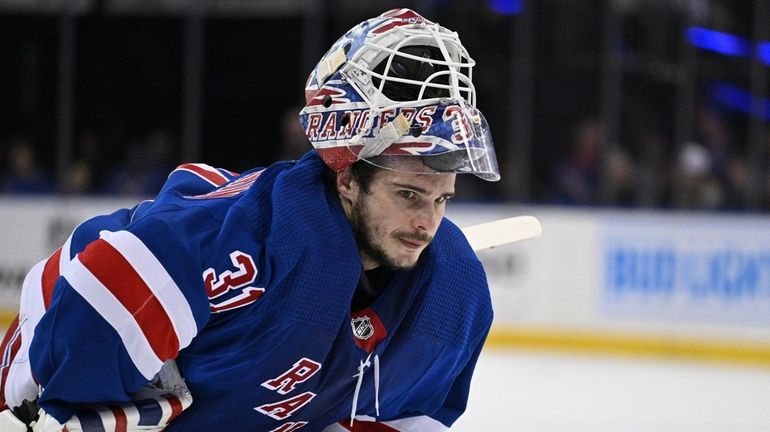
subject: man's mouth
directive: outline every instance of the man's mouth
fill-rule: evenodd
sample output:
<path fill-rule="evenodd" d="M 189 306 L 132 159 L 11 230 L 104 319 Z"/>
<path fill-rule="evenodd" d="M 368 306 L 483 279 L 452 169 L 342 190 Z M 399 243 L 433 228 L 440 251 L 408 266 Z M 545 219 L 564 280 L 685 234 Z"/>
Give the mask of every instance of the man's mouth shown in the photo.
<path fill-rule="evenodd" d="M 425 247 L 433 238 L 429 235 L 425 234 L 404 234 L 400 235 L 397 235 L 398 240 L 405 246 L 410 249 L 420 249 Z"/>
<path fill-rule="evenodd" d="M 424 242 L 415 240 L 406 239 L 402 237 L 398 237 L 402 244 L 404 244 L 407 248 L 414 249 L 418 249 L 424 246 Z"/>

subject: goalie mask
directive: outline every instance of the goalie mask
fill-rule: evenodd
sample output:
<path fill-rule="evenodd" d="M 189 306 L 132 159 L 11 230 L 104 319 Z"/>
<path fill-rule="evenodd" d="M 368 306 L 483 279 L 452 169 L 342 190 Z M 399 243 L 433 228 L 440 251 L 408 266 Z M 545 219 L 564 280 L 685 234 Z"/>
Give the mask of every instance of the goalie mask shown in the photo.
<path fill-rule="evenodd" d="M 410 9 L 394 9 L 354 27 L 338 40 L 322 58 L 310 75 L 305 88 L 306 105 L 300 113 L 300 122 L 309 140 L 327 165 L 337 172 L 360 159 L 388 169 L 388 161 L 403 156 L 418 156 L 427 168 L 426 172 L 443 172 L 472 173 L 486 180 L 495 181 L 500 178 L 491 135 L 486 119 L 476 107 L 476 96 L 472 81 L 472 68 L 475 64 L 461 43 L 456 33 L 429 21 Z"/>

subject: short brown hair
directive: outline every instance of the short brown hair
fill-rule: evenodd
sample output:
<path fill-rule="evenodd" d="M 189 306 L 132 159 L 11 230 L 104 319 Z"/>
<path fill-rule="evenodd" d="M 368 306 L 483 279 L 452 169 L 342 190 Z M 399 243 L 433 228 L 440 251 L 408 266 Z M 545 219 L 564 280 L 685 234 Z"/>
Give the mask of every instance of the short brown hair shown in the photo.
<path fill-rule="evenodd" d="M 360 187 L 362 191 L 368 194 L 370 193 L 370 186 L 376 174 L 384 169 L 373 164 L 360 159 L 350 166 L 353 178 Z M 327 188 L 332 191 L 336 191 L 336 182 L 337 172 L 328 169 L 325 175 L 325 181 Z"/>

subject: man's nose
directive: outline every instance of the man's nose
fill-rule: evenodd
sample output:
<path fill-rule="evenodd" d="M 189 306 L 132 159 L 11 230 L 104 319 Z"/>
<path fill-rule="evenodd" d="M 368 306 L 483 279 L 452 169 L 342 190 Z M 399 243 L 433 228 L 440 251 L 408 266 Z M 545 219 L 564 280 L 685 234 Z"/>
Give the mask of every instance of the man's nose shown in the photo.
<path fill-rule="evenodd" d="M 418 208 L 414 216 L 413 221 L 414 228 L 419 230 L 428 232 L 432 234 L 435 230 L 438 223 L 438 212 L 432 202 L 430 202 Z"/>

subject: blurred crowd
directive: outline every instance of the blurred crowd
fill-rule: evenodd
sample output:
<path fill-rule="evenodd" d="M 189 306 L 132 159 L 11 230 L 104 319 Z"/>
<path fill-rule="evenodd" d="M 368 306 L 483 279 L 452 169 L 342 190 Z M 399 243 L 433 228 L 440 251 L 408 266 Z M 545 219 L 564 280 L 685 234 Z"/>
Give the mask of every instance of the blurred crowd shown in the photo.
<path fill-rule="evenodd" d="M 53 167 L 44 166 L 42 154 L 47 151 L 30 137 L 18 135 L 6 139 L 0 138 L 0 194 L 11 195 L 101 195 L 147 197 L 153 196 L 160 190 L 168 175 L 177 165 L 186 162 L 204 162 L 208 161 L 182 161 L 178 156 L 178 137 L 167 130 L 155 129 L 122 143 L 111 142 L 117 139 L 110 133 L 111 138 L 106 138 L 95 129 L 88 128 L 76 140 L 74 155 L 63 174 L 56 176 Z M 264 165 L 275 161 L 297 159 L 311 148 L 299 124 L 297 115 L 302 106 L 296 105 L 286 110 L 281 119 L 280 128 L 280 144 L 274 147 L 275 153 L 262 158 Z"/>
<path fill-rule="evenodd" d="M 538 193 L 532 196 L 531 203 L 576 206 L 595 206 L 706 210 L 770 210 L 770 172 L 766 169 L 754 172 L 746 152 L 742 151 L 734 132 L 718 110 L 700 106 L 696 114 L 695 140 L 676 146 L 663 134 L 650 132 L 638 138 L 635 146 L 618 143 L 605 145 L 605 127 L 600 118 L 590 116 L 576 121 L 565 148 L 558 150 L 563 157 L 553 161 L 548 172 L 534 172 L 531 181 Z M 153 130 L 130 141 L 121 155 L 106 157 L 104 150 L 109 144 L 93 130 L 87 130 L 77 139 L 74 157 L 63 175 L 57 176 L 40 162 L 39 152 L 44 151 L 32 140 L 23 136 L 11 137 L 3 143 L 0 191 L 6 194 L 39 194 L 152 196 L 159 190 L 169 172 L 182 161 L 175 157 L 176 139 L 172 132 Z M 268 161 L 296 159 L 310 148 L 296 118 L 300 106 L 293 106 L 284 113 L 281 123 L 280 144 Z M 486 193 L 475 194 L 472 185 L 465 194 L 460 190 L 460 198 L 501 202 L 507 198 Z M 765 139 L 766 154 L 770 154 L 770 132 Z M 766 160 L 752 166 L 767 167 Z"/>
<path fill-rule="evenodd" d="M 661 134 L 651 132 L 639 137 L 636 148 L 619 143 L 609 146 L 604 144 L 605 128 L 600 119 L 592 117 L 580 120 L 574 129 L 570 149 L 565 151 L 566 157 L 557 163 L 551 174 L 551 191 L 543 200 L 565 205 L 637 207 L 718 211 L 770 210 L 770 172 L 767 168 L 767 161 L 751 161 L 724 117 L 718 110 L 701 106 L 696 113 L 696 127 L 694 140 L 675 145 Z M 770 131 L 763 142 L 764 154 L 770 154 Z"/>
<path fill-rule="evenodd" d="M 0 191 L 6 194 L 19 195 L 65 194 L 86 195 L 102 194 L 124 196 L 151 196 L 158 192 L 174 164 L 171 154 L 172 144 L 171 134 L 160 131 L 153 131 L 129 143 L 124 154 L 120 158 L 118 163 L 111 164 L 102 153 L 105 147 L 105 142 L 91 130 L 78 139 L 77 156 L 70 162 L 64 174 L 56 177 L 52 170 L 43 166 L 38 155 L 41 150 L 30 138 L 19 136 L 9 139 L 0 176 Z"/>
<path fill-rule="evenodd" d="M 685 49 L 681 38 L 687 26 L 697 23 L 747 38 L 756 16 L 750 2 L 703 0 L 688 2 L 621 2 L 570 0 L 526 2 L 530 15 L 501 10 L 501 2 L 440 1 L 416 2 L 443 23 L 461 33 L 479 66 L 473 72 L 480 107 L 491 125 L 503 180 L 494 184 L 459 175 L 457 200 L 564 205 L 724 211 L 770 211 L 770 133 L 765 116 L 763 142 L 749 142 L 750 115 L 715 97 L 708 88 L 723 81 L 747 88 L 753 59 Z M 202 77 L 196 87 L 203 108 L 198 119 L 182 121 L 181 107 L 191 91 L 179 85 L 189 66 L 184 60 L 187 20 L 183 15 L 137 16 L 110 13 L 109 7 L 88 7 L 76 21 L 77 39 L 73 44 L 76 77 L 72 89 L 77 96 L 66 102 L 74 117 L 67 130 L 75 137 L 64 145 L 56 139 L 63 135 L 57 122 L 59 47 L 58 15 L 0 14 L 0 34 L 7 43 L 0 48 L 0 194 L 155 195 L 174 166 L 186 162 L 202 162 L 236 171 L 298 157 L 311 148 L 297 120 L 306 72 L 325 46 L 353 23 L 386 6 L 381 2 L 350 2 L 336 9 L 336 2 L 319 2 L 327 5 L 316 26 L 308 26 L 305 15 L 224 17 L 211 10 L 202 35 Z M 620 63 L 617 113 L 603 104 L 607 91 L 605 19 L 613 9 L 624 31 L 615 36 Z M 196 161 L 182 160 L 181 138 L 197 133 Z M 696 58 L 697 71 L 685 73 L 688 54 Z M 258 41 L 280 41 L 282 49 L 265 49 Z M 692 95 L 686 104 L 677 102 L 691 88 Z M 55 152 L 67 146 L 67 158 Z"/>

